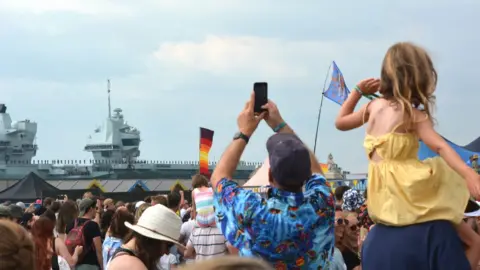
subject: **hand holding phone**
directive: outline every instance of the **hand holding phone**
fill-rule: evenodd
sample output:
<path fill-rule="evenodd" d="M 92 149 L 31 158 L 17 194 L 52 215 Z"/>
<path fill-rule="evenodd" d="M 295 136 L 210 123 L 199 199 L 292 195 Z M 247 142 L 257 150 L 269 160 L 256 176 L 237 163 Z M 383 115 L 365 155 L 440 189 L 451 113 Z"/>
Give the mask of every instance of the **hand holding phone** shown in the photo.
<path fill-rule="evenodd" d="M 262 106 L 268 103 L 268 84 L 265 82 L 255 82 L 254 85 L 255 100 L 254 107 L 254 113 L 258 114 L 265 111 L 265 109 L 262 109 Z"/>

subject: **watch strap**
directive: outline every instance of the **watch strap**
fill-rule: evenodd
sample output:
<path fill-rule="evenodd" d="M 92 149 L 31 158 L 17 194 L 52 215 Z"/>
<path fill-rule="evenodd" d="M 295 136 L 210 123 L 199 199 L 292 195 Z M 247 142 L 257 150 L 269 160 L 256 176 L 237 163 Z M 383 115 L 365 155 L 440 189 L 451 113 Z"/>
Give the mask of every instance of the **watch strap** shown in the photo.
<path fill-rule="evenodd" d="M 234 139 L 234 140 L 241 139 L 243 139 L 247 144 L 249 141 L 249 137 L 241 132 L 239 132 L 235 134 Z"/>

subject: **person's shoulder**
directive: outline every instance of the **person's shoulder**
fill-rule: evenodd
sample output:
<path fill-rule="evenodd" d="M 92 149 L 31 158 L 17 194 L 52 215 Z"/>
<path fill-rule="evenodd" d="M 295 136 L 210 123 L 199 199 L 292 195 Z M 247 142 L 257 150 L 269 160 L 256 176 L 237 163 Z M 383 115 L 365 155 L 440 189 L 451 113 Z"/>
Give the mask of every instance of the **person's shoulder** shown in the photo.
<path fill-rule="evenodd" d="M 133 269 L 146 270 L 145 266 L 137 257 L 131 256 L 117 256 L 109 263 L 108 268 L 110 270 L 129 270 Z"/>
<path fill-rule="evenodd" d="M 84 226 L 85 230 L 93 232 L 100 232 L 100 225 L 99 227 L 98 223 L 93 220 L 87 220 L 86 222 L 85 220 Z"/>
<path fill-rule="evenodd" d="M 330 187 L 324 175 L 318 174 L 313 174 L 306 182 L 305 186 L 306 190 L 312 189 L 314 188 L 319 189 L 323 189 L 327 188 L 330 189 Z"/>
<path fill-rule="evenodd" d="M 227 188 L 233 188 L 238 187 L 238 183 L 232 180 L 225 177 L 224 177 L 215 185 L 217 186 L 212 187 L 213 192 L 220 193 Z"/>

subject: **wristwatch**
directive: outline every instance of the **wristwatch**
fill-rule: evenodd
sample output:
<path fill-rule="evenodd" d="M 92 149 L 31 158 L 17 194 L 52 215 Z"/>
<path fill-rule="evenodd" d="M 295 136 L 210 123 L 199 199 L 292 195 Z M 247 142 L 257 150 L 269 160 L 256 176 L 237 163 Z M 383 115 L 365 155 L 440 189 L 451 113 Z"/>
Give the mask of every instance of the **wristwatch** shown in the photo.
<path fill-rule="evenodd" d="M 242 139 L 247 143 L 249 142 L 249 137 L 241 132 L 238 132 L 234 135 L 233 140 Z"/>

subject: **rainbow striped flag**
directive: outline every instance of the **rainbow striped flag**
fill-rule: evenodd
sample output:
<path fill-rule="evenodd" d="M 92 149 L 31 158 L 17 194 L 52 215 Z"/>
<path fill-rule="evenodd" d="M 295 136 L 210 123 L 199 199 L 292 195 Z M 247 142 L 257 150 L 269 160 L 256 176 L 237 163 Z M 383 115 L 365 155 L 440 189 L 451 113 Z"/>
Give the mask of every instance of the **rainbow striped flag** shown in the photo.
<path fill-rule="evenodd" d="M 210 176 L 209 167 L 209 157 L 208 157 L 213 141 L 214 131 L 209 129 L 200 127 L 200 149 L 199 164 L 199 168 L 200 174 L 202 174 L 206 176 Z"/>

